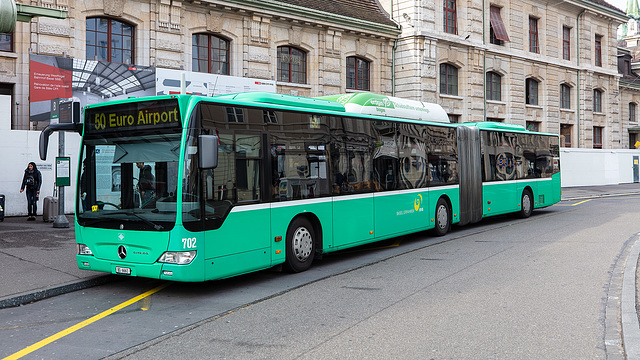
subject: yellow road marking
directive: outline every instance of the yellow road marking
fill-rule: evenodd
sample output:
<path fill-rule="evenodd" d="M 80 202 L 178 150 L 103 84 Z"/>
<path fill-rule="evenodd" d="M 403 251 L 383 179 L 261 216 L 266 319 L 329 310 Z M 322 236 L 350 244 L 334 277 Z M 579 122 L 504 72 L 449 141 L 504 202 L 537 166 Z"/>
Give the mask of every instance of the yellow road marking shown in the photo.
<path fill-rule="evenodd" d="M 592 200 L 594 199 L 587 199 L 589 200 L 585 200 L 572 205 L 570 206 L 576 206 L 587 202 Z"/>
<path fill-rule="evenodd" d="M 398 236 L 400 237 L 396 238 L 393 244 L 386 246 L 377 247 L 360 249 L 350 250 L 345 250 L 340 252 L 340 253 L 345 254 L 358 253 L 364 251 L 370 251 L 383 249 L 395 247 L 399 247 L 402 240 L 402 236 Z"/>
<path fill-rule="evenodd" d="M 107 310 L 103 312 L 55 334 L 28 347 L 4 358 L 3 360 L 11 360 L 18 359 L 74 332 L 103 318 L 143 299 L 171 285 L 171 283 L 166 283 L 133 298 Z"/>
<path fill-rule="evenodd" d="M 400 244 L 402 240 L 402 238 L 401 236 L 397 238 L 396 239 L 393 244 L 386 246 L 379 247 L 368 249 L 369 250 L 375 250 L 389 248 L 394 247 L 398 247 Z"/>

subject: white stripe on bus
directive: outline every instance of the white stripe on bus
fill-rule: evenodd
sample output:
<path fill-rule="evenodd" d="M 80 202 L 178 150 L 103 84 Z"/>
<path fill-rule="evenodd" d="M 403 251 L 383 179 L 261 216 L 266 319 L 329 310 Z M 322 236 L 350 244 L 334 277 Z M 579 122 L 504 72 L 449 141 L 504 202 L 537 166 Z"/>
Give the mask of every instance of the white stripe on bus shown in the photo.
<path fill-rule="evenodd" d="M 495 185 L 512 184 L 516 184 L 532 182 L 538 182 L 549 181 L 554 180 L 551 178 L 539 178 L 535 179 L 522 179 L 518 180 L 500 181 L 483 182 L 483 186 Z"/>
<path fill-rule="evenodd" d="M 278 202 L 271 202 L 271 208 L 277 208 L 293 206 L 304 205 L 324 203 L 331 202 L 333 198 L 329 197 L 323 197 L 319 198 L 314 198 L 299 200 L 286 201 Z"/>
<path fill-rule="evenodd" d="M 395 195 L 407 194 L 427 192 L 434 192 L 446 190 L 457 189 L 459 188 L 459 185 L 450 185 L 446 186 L 438 186 L 426 188 L 412 189 L 390 191 L 374 193 L 374 197 L 394 196 Z"/>
<path fill-rule="evenodd" d="M 231 212 L 239 212 L 261 210 L 272 208 L 278 208 L 303 205 L 309 205 L 337 201 L 344 201 L 364 199 L 375 197 L 393 196 L 405 194 L 411 194 L 415 193 L 439 191 L 447 190 L 458 189 L 460 185 L 451 185 L 447 186 L 441 186 L 429 188 L 410 189 L 402 190 L 380 192 L 372 193 L 356 194 L 340 196 L 316 198 L 312 198 L 308 199 L 287 201 L 235 206 L 232 208 Z"/>
<path fill-rule="evenodd" d="M 242 205 L 238 206 L 234 206 L 231 210 L 232 214 L 234 212 L 242 212 L 247 211 L 262 210 L 271 208 L 271 204 L 269 203 L 260 203 L 262 204 Z"/>

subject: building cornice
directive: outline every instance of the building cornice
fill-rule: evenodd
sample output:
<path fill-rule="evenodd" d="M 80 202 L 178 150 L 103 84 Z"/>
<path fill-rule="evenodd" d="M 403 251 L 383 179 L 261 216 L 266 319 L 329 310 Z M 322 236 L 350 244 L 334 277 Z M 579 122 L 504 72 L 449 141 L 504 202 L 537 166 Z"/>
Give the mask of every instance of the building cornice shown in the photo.
<path fill-rule="evenodd" d="M 623 23 L 627 22 L 629 18 L 625 13 L 615 9 L 598 4 L 592 1 L 586 0 L 564 0 L 568 3 L 574 4 L 579 7 L 587 9 L 603 15 L 611 17 Z"/>

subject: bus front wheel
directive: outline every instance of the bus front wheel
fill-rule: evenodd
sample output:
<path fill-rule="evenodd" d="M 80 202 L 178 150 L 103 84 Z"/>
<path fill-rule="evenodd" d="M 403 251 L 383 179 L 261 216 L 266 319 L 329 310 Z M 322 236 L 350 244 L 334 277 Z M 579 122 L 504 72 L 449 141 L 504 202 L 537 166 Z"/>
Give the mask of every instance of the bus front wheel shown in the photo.
<path fill-rule="evenodd" d="M 285 271 L 292 273 L 302 272 L 310 268 L 315 255 L 315 235 L 313 227 L 309 221 L 305 218 L 296 218 L 290 225 L 287 231 L 286 242 L 286 258 L 283 267 Z"/>
<path fill-rule="evenodd" d="M 449 230 L 451 225 L 451 220 L 450 211 L 447 203 L 444 199 L 440 198 L 437 203 L 436 207 L 435 216 L 435 227 L 433 231 L 436 236 L 442 236 L 446 234 Z"/>
<path fill-rule="evenodd" d="M 532 214 L 533 208 L 533 197 L 530 191 L 528 190 L 524 190 L 522 195 L 521 202 L 521 209 L 519 214 L 521 218 L 527 218 Z"/>

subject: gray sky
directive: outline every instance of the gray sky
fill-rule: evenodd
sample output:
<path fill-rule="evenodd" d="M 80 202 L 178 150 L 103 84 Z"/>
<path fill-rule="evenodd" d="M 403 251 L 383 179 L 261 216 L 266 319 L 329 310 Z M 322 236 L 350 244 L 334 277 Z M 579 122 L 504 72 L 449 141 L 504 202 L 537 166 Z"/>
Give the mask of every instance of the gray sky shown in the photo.
<path fill-rule="evenodd" d="M 604 0 L 611 4 L 615 6 L 625 12 L 627 0 Z"/>

